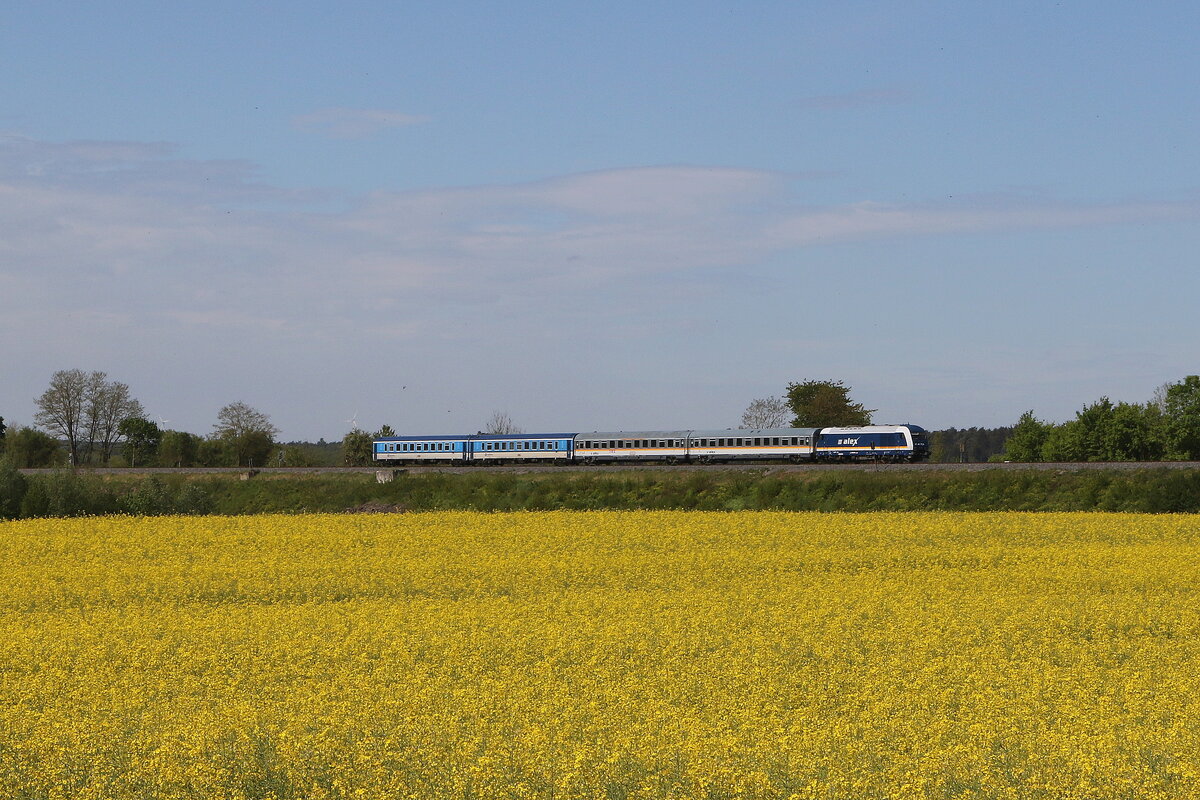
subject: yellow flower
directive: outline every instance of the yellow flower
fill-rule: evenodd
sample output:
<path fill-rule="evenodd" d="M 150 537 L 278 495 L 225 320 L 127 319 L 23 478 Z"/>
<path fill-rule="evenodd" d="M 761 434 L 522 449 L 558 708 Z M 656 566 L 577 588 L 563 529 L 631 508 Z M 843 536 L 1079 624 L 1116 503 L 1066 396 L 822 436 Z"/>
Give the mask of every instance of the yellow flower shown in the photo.
<path fill-rule="evenodd" d="M 125 798 L 568 797 L 743 798 L 1172 798 L 1200 794 L 1200 525 L 1191 517 L 1090 514 L 838 514 L 627 512 L 500 514 L 316 515 L 221 518 L 109 518 L 0 522 L 0 797 Z"/>

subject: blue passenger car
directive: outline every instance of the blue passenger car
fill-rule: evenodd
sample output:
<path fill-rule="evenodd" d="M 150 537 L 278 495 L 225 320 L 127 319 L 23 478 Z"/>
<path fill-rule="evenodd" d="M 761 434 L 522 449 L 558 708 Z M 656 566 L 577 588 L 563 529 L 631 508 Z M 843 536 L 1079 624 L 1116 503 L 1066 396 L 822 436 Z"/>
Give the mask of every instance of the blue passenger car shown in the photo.
<path fill-rule="evenodd" d="M 567 463 L 574 459 L 574 445 L 576 433 L 534 433 L 530 434 L 479 434 L 469 437 L 468 461 L 479 463 L 499 464 L 517 462 L 546 462 Z"/>
<path fill-rule="evenodd" d="M 376 461 L 407 463 L 447 463 L 464 462 L 469 456 L 469 436 L 401 436 L 376 439 L 373 443 L 373 456 Z"/>
<path fill-rule="evenodd" d="M 570 462 L 574 454 L 574 433 L 529 434 L 482 434 L 451 436 L 401 436 L 376 439 L 373 443 L 373 457 L 380 462 L 417 464 L 428 463 L 467 464 L 477 462 L 495 464 L 519 462 Z"/>

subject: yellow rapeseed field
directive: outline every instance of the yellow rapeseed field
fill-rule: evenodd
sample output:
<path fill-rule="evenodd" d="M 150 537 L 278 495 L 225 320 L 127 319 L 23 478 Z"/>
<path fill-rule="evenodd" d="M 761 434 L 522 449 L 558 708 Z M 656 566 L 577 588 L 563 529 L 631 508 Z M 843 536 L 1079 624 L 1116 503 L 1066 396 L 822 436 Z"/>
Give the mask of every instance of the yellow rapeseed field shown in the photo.
<path fill-rule="evenodd" d="M 891 798 L 1200 798 L 1200 521 L 1193 517 L 1086 514 L 846 514 L 618 512 L 267 516 L 228 518 L 102 518 L 0 523 L 0 798 Z"/>

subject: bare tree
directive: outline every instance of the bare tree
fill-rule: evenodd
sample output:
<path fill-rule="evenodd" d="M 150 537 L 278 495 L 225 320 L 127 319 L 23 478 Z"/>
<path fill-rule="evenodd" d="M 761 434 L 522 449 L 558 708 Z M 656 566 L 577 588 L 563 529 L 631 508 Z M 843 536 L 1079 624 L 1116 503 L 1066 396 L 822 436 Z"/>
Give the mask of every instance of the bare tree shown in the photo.
<path fill-rule="evenodd" d="M 72 466 L 79 463 L 81 437 L 87 434 L 85 418 L 87 402 L 87 390 L 92 377 L 81 369 L 57 370 L 52 376 L 49 386 L 36 401 L 39 410 L 35 415 L 35 421 L 48 432 L 67 440 Z"/>
<path fill-rule="evenodd" d="M 744 429 L 762 429 L 786 427 L 790 414 L 790 409 L 785 399 L 780 397 L 767 397 L 753 400 L 742 415 L 740 427 Z"/>
<path fill-rule="evenodd" d="M 1152 397 L 1148 405 L 1156 409 L 1161 412 L 1165 412 L 1167 408 L 1168 393 L 1170 389 L 1174 384 L 1168 381 L 1163 383 L 1154 390 Z"/>
<path fill-rule="evenodd" d="M 227 405 L 218 412 L 218 421 L 214 426 L 214 438 L 224 443 L 230 455 L 238 466 L 244 464 L 249 466 L 265 464 L 275 446 L 274 437 L 279 434 L 279 429 L 271 423 L 268 415 L 242 402 L 236 402 Z"/>
<path fill-rule="evenodd" d="M 125 419 L 144 416 L 144 408 L 132 395 L 127 384 L 108 380 L 105 372 L 73 369 L 54 372 L 49 388 L 36 400 L 39 410 L 34 418 L 44 429 L 67 440 L 73 466 L 90 461 L 94 449 L 98 447 L 102 461 L 106 464 L 110 460 L 114 446 L 121 438 L 120 425 Z"/>
<path fill-rule="evenodd" d="M 525 432 L 517 426 L 511 417 L 507 412 L 497 411 L 491 415 L 482 432 L 490 434 L 517 434 Z"/>
<path fill-rule="evenodd" d="M 133 397 L 127 384 L 115 381 L 109 382 L 102 382 L 96 388 L 94 395 L 89 398 L 88 409 L 90 436 L 91 443 L 99 447 L 102 464 L 108 464 L 111 458 L 114 446 L 124 435 L 120 425 L 127 420 L 137 418 L 144 418 L 145 411 L 141 403 Z"/>
<path fill-rule="evenodd" d="M 265 433 L 273 437 L 279 433 L 279 429 L 270 422 L 270 416 L 258 410 L 241 401 L 225 405 L 218 413 L 218 422 L 214 426 L 214 432 L 216 436 L 222 438 L 242 436 L 248 433 Z"/>

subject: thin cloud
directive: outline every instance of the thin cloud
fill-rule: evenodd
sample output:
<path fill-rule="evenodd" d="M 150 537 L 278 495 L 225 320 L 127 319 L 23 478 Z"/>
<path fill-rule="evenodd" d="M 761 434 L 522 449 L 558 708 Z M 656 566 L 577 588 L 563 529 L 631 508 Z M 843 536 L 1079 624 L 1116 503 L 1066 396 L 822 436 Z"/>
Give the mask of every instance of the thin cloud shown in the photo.
<path fill-rule="evenodd" d="M 339 107 L 321 109 L 308 114 L 294 116 L 291 120 L 294 128 L 332 139 L 363 139 L 375 136 L 387 129 L 410 126 L 424 123 L 428 121 L 427 117 L 377 109 L 356 109 Z"/>
<path fill-rule="evenodd" d="M 839 110 L 900 103 L 909 101 L 912 96 L 909 91 L 899 87 L 883 87 L 859 90 L 854 92 L 803 97 L 796 101 L 796 106 L 801 109 L 826 110 Z"/>
<path fill-rule="evenodd" d="M 1078 227 L 1198 218 L 1195 203 L 1055 203 L 1034 197 L 970 198 L 935 204 L 805 204 L 797 197 L 797 177 L 769 171 L 691 166 L 624 168 L 569 175 L 529 183 L 368 194 L 336 214 L 288 207 L 230 212 L 226 203 L 244 201 L 245 173 L 225 165 L 172 157 L 160 146 L 85 144 L 59 148 L 9 140 L 8 167 L 0 175 L 0 317 L 37 304 L 45 316 L 103 306 L 136 316 L 163 315 L 181 326 L 263 319 L 267 329 L 281 333 L 335 331 L 363 325 L 363 309 L 402 307 L 415 318 L 405 331 L 436 323 L 447 305 L 483 305 L 506 293 L 537 299 L 585 291 L 604 296 L 689 274 L 699 283 L 725 271 L 760 264 L 812 245 L 883 238 Z M 96 177 L 96 162 L 113 163 L 136 180 Z M 23 166 L 50 156 L 59 166 L 34 177 Z"/>
<path fill-rule="evenodd" d="M 895 236 L 937 235 L 1011 230 L 1061 229 L 1152 221 L 1195 219 L 1200 211 L 1194 204 L 1162 203 L 1060 203 L 1031 200 L 1014 200 L 1004 203 L 917 204 L 904 206 L 875 203 L 863 203 L 805 211 L 787 215 L 767 229 L 767 235 L 781 247 Z"/>
<path fill-rule="evenodd" d="M 85 140 L 41 141 L 18 135 L 0 133 L 0 190 L 7 187 L 37 195 L 49 190 L 61 195 L 68 188 L 137 202 L 154 198 L 203 203 L 224 202 L 240 204 L 289 204 L 322 200 L 324 195 L 307 191 L 288 190 L 267 186 L 259 180 L 259 168 L 250 162 L 241 160 L 199 160 L 180 157 L 176 145 L 163 142 L 90 141 Z"/>

